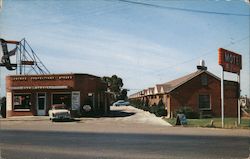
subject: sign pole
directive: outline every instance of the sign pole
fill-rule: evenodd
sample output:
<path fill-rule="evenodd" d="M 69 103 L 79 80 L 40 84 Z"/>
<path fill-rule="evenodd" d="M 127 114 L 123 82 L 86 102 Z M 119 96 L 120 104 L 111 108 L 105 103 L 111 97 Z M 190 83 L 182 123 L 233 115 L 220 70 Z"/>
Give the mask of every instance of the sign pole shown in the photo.
<path fill-rule="evenodd" d="M 224 71 L 222 66 L 221 73 L 221 116 L 222 128 L 224 128 Z"/>
<path fill-rule="evenodd" d="M 238 75 L 238 125 L 242 124 L 241 123 L 241 108 L 240 95 L 241 90 L 240 89 L 240 72 Z"/>

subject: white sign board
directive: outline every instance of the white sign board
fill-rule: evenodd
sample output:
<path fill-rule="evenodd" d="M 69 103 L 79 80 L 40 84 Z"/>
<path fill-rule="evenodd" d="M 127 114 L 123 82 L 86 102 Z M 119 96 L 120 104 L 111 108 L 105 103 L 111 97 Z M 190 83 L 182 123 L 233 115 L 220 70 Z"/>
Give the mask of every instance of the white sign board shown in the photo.
<path fill-rule="evenodd" d="M 80 110 L 80 91 L 73 91 L 72 94 L 72 110 Z"/>

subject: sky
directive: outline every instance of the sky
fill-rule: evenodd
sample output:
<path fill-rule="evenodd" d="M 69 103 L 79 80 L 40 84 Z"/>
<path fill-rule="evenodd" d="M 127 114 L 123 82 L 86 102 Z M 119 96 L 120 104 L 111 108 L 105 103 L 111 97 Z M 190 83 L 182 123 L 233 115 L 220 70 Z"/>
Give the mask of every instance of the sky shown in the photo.
<path fill-rule="evenodd" d="M 222 47 L 241 54 L 243 58 L 243 66 L 241 72 L 241 83 L 242 95 L 250 95 L 249 80 L 250 82 L 250 55 L 249 41 L 250 19 L 250 4 L 242 0 L 129 0 L 133 3 L 123 0 L 14 0 L 3 0 L 3 6 L 0 12 L 0 37 L 9 40 L 17 40 L 26 39 L 51 73 L 86 73 L 101 76 L 112 76 L 114 73 L 123 79 L 124 87 L 131 90 L 127 93 L 131 94 L 146 88 L 152 87 L 156 84 L 167 82 L 196 71 L 196 67 L 201 59 L 205 60 L 206 65 L 209 71 L 219 77 L 221 76 L 221 68 L 218 64 L 218 48 Z M 15 74 L 1 67 L 1 93 L 5 95 L 5 76 Z M 237 80 L 237 76 L 230 73 L 225 73 L 226 80 Z"/>

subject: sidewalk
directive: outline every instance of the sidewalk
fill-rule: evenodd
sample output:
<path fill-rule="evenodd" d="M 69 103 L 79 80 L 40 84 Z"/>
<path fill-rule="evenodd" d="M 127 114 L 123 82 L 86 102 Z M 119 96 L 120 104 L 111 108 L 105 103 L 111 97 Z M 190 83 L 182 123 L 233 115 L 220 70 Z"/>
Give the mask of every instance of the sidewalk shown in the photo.
<path fill-rule="evenodd" d="M 0 122 L 5 121 L 44 121 L 49 120 L 49 116 L 16 116 L 12 117 L 4 118 L 0 117 Z"/>

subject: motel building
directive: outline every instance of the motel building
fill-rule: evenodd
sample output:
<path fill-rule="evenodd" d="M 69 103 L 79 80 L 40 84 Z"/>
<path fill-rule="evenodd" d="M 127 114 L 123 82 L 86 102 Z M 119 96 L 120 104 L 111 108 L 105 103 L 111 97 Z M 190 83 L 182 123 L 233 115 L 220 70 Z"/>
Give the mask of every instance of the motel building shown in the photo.
<path fill-rule="evenodd" d="M 70 109 L 73 116 L 78 116 L 82 111 L 82 106 L 86 105 L 90 105 L 92 109 L 91 111 L 93 114 L 97 114 L 102 115 L 106 113 L 110 110 L 109 105 L 109 94 L 107 91 L 107 84 L 101 80 L 101 78 L 93 75 L 85 74 L 50 74 L 48 75 L 15 75 L 6 77 L 6 113 L 7 117 L 14 116 L 43 116 L 48 115 L 49 110 L 53 104 L 64 104 Z"/>
<path fill-rule="evenodd" d="M 167 118 L 172 118 L 176 111 L 183 107 L 188 107 L 201 116 L 220 117 L 221 115 L 221 79 L 212 73 L 208 71 L 205 63 L 199 66 L 198 65 L 196 71 L 182 77 L 160 84 L 156 84 L 155 86 L 147 88 L 139 92 L 130 95 L 129 99 L 132 101 L 140 101 L 144 104 L 147 100 L 150 107 L 158 104 L 161 99 L 164 104 L 167 114 Z M 238 83 L 233 81 L 224 80 L 224 111 L 225 117 L 237 117 L 238 98 L 239 94 Z"/>

